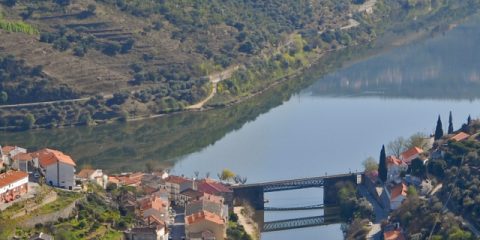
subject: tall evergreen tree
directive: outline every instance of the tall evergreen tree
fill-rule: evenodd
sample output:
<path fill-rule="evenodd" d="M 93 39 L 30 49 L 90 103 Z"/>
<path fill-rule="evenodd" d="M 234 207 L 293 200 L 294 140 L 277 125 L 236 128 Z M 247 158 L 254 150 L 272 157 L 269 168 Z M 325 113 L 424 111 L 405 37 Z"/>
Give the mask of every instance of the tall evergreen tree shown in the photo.
<path fill-rule="evenodd" d="M 453 127 L 453 122 L 452 113 L 450 110 L 449 117 L 449 123 L 448 130 L 448 134 L 452 134 L 454 130 Z"/>
<path fill-rule="evenodd" d="M 382 145 L 381 153 L 380 154 L 378 171 L 379 177 L 383 182 L 386 182 L 387 178 L 387 172 L 388 172 L 386 160 L 386 154 L 384 145 Z"/>
<path fill-rule="evenodd" d="M 443 137 L 443 133 L 444 134 L 441 120 L 440 115 L 438 117 L 435 133 L 434 138 L 436 140 L 441 139 L 439 138 Z"/>
<path fill-rule="evenodd" d="M 467 119 L 467 125 L 470 125 L 471 123 L 471 116 L 469 115 Z"/>

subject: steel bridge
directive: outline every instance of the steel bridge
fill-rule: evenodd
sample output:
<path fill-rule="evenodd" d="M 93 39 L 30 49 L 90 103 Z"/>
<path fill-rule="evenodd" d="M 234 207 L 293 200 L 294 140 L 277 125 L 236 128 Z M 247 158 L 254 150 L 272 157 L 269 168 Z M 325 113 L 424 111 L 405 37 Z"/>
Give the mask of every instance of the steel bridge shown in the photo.
<path fill-rule="evenodd" d="M 264 211 L 290 211 L 307 210 L 322 209 L 324 208 L 324 204 L 318 204 L 316 205 L 305 206 L 295 207 L 266 207 L 265 206 Z"/>
<path fill-rule="evenodd" d="M 262 232 L 269 232 L 285 230 L 292 229 L 309 227 L 325 225 L 325 217 L 323 216 L 315 216 L 313 217 L 308 217 L 292 219 L 275 221 L 269 222 L 265 222 L 263 226 Z"/>
<path fill-rule="evenodd" d="M 349 173 L 347 174 L 341 174 L 335 175 L 314 177 L 308 178 L 304 178 L 288 180 L 276 181 L 260 183 L 248 184 L 241 185 L 237 186 L 233 186 L 233 189 L 250 188 L 254 188 L 259 187 L 263 188 L 263 192 L 273 192 L 280 191 L 293 190 L 307 188 L 320 187 L 324 187 L 325 181 L 354 176 L 356 175 L 359 176 L 363 173 Z"/>

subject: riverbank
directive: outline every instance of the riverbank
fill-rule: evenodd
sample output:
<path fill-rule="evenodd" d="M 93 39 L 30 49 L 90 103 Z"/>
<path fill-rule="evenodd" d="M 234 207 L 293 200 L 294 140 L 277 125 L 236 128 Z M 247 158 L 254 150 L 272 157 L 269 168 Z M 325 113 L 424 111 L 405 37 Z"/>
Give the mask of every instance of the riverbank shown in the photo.
<path fill-rule="evenodd" d="M 362 48 L 359 46 L 368 46 L 372 44 L 392 28 L 401 32 L 423 28 L 436 29 L 446 21 L 438 21 L 438 17 L 445 13 L 437 10 L 443 8 L 448 9 L 448 5 L 444 6 L 440 4 L 437 9 L 424 10 L 420 9 L 407 10 L 395 5 L 394 1 L 377 2 L 374 9 L 371 5 L 376 1 L 369 1 L 368 10 L 359 14 L 360 18 L 355 20 L 361 24 L 355 27 L 342 30 L 343 33 L 350 36 L 348 43 L 335 42 L 320 47 L 308 50 L 301 50 L 294 54 L 289 50 L 299 41 L 301 42 L 305 33 L 295 33 L 276 49 L 258 59 L 254 62 L 242 66 L 236 65 L 230 69 L 214 74 L 220 76 L 220 81 L 214 81 L 210 78 L 211 85 L 210 90 L 205 99 L 193 105 L 164 109 L 157 114 L 146 113 L 151 111 L 132 100 L 132 105 L 136 111 L 127 113 L 121 110 L 112 110 L 104 105 L 119 96 L 113 96 L 97 98 L 92 98 L 85 102 L 68 102 L 56 103 L 52 106 L 37 105 L 33 106 L 24 106 L 18 109 L 5 111 L 3 108 L 1 114 L 5 117 L 0 124 L 0 129 L 10 131 L 35 129 L 40 128 L 57 128 L 84 125 L 90 125 L 107 124 L 119 121 L 121 122 L 134 121 L 156 118 L 179 113 L 203 111 L 234 105 L 261 94 L 284 82 L 297 78 L 313 67 L 317 67 L 322 58 L 326 55 L 338 54 L 349 48 Z M 286 69 L 279 68 L 269 69 L 268 64 L 276 63 L 275 56 L 289 54 L 292 61 Z M 44 114 L 50 112 L 50 108 L 68 112 L 69 119 L 58 118 L 53 121 Z M 81 109 L 93 106 L 102 109 L 102 113 L 93 115 L 86 113 Z M 237 79 L 245 72 L 253 79 L 247 80 L 248 84 L 254 83 L 250 88 Z M 20 111 L 24 114 L 20 119 L 9 117 Z M 403 15 L 399 17 L 399 13 L 392 13 L 400 9 Z M 409 16 L 410 11 L 419 16 Z M 322 32 L 317 38 L 323 38 Z M 459 19 L 463 14 L 456 14 Z M 416 25 L 412 27 L 413 18 Z M 130 102 L 127 96 L 126 100 L 118 100 Z M 301 48 L 308 49 L 308 45 Z M 430 27 L 426 24 L 436 25 Z M 227 70 L 228 74 L 223 74 Z M 239 93 L 236 89 L 241 89 Z M 428 18 L 430 22 L 426 22 Z M 397 36 L 401 38 L 405 36 Z"/>

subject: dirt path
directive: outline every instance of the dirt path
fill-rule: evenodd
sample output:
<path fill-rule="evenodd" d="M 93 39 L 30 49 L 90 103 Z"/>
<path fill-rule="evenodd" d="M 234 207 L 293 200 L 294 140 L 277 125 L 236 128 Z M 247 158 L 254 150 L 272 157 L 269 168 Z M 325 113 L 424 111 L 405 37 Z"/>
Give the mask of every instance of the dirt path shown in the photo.
<path fill-rule="evenodd" d="M 242 213 L 242 209 L 243 211 L 244 207 L 234 207 L 234 213 L 237 214 L 238 218 L 238 222 L 242 225 L 247 233 L 248 234 L 254 239 L 259 239 L 258 234 L 258 232 L 256 228 L 256 225 L 254 225 L 253 221 L 244 215 Z"/>
<path fill-rule="evenodd" d="M 239 65 L 235 65 L 221 72 L 212 74 L 208 76 L 210 82 L 211 82 L 212 86 L 212 90 L 208 96 L 206 98 L 199 102 L 189 106 L 185 108 L 187 109 L 200 109 L 211 99 L 216 95 L 217 91 L 217 87 L 218 83 L 231 77 L 234 72 L 240 68 L 240 66 Z"/>

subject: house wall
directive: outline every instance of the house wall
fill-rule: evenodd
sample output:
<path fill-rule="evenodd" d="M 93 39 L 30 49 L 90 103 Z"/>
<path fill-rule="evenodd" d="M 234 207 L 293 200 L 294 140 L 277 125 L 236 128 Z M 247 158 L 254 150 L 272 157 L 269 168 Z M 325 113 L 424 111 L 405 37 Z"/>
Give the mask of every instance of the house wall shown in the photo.
<path fill-rule="evenodd" d="M 391 210 L 394 210 L 398 208 L 402 203 L 405 199 L 406 198 L 402 195 L 399 196 L 395 198 L 396 199 L 391 200 L 390 205 Z"/>
<path fill-rule="evenodd" d="M 224 225 L 216 224 L 210 221 L 205 220 L 201 220 L 196 222 L 195 223 L 186 225 L 186 233 L 187 237 L 190 233 L 197 233 L 202 232 L 208 230 L 212 232 L 215 236 L 215 240 L 221 240 L 226 239 L 226 226 Z"/>
<path fill-rule="evenodd" d="M 57 162 L 56 164 L 52 164 L 46 167 L 45 172 L 45 176 L 47 184 L 68 189 L 73 189 L 74 185 L 75 187 L 75 182 L 74 178 L 75 168 L 72 166 L 61 162 Z M 59 175 L 57 180 L 57 171 Z M 57 168 L 57 163 L 58 165 L 58 170 Z"/>

